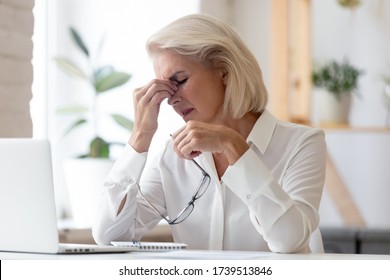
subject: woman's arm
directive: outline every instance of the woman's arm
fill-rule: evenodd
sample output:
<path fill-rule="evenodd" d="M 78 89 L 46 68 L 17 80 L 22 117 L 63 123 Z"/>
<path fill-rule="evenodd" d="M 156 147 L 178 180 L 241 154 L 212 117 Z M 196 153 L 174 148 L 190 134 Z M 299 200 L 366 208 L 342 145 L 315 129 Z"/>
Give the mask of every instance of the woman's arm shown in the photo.
<path fill-rule="evenodd" d="M 297 145 L 287 161 L 281 178 L 276 180 L 260 158 L 254 149 L 250 149 L 238 160 L 234 166 L 229 167 L 222 179 L 230 188 L 249 208 L 252 222 L 258 231 L 267 242 L 272 251 L 287 253 L 302 251 L 309 244 L 311 232 L 315 230 L 319 223 L 318 210 L 322 194 L 325 177 L 326 150 L 323 132 L 318 130 L 310 130 Z"/>
<path fill-rule="evenodd" d="M 148 170 L 148 174 L 152 177 L 153 184 L 148 184 L 147 188 L 153 191 L 153 193 L 159 197 L 163 197 L 160 192 L 162 191 L 160 173 L 156 171 L 155 161 L 150 161 L 151 165 L 146 163 L 148 153 L 138 153 L 129 145 L 125 147 L 123 155 L 116 161 L 112 169 L 103 186 L 103 189 L 92 230 L 93 236 L 95 240 L 98 244 L 110 244 L 111 241 L 117 240 L 127 240 L 125 241 L 139 240 L 144 234 L 150 230 L 161 220 L 161 216 L 148 206 L 142 198 L 138 194 L 139 183 L 144 170 Z M 157 205 L 162 203 L 153 202 Z"/>
<path fill-rule="evenodd" d="M 142 220 L 154 221 L 155 213 L 150 213 L 150 208 L 146 207 L 141 203 L 137 203 L 138 184 L 145 165 L 149 148 L 154 135 L 158 127 L 158 118 L 161 102 L 175 94 L 177 87 L 171 80 L 164 80 L 154 79 L 144 86 L 134 90 L 133 95 L 134 108 L 135 112 L 134 124 L 134 128 L 127 145 L 122 156 L 115 164 L 104 184 L 104 188 L 97 215 L 93 228 L 93 234 L 95 241 L 99 244 L 108 244 L 113 240 L 120 240 L 122 239 L 131 240 L 139 238 L 150 226 L 143 223 Z M 141 214 L 145 216 L 141 219 Z"/>

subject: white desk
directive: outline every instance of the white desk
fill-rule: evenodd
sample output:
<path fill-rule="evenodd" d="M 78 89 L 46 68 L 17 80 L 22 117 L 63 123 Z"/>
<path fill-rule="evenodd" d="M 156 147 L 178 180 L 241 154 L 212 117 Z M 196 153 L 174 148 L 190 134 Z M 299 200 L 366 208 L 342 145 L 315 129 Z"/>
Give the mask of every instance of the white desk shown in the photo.
<path fill-rule="evenodd" d="M 218 251 L 203 251 L 184 250 L 178 251 L 152 253 L 148 252 L 136 252 L 117 254 L 61 255 L 15 253 L 0 252 L 0 258 L 2 262 L 2 277 L 7 280 L 29 279 L 33 280 L 52 279 L 64 280 L 77 279 L 93 279 L 97 280 L 116 279 L 195 279 L 199 280 L 222 279 L 264 279 L 283 280 L 288 279 L 292 280 L 333 279 L 390 279 L 390 272 L 388 268 L 390 261 L 390 255 L 364 255 L 342 254 L 282 254 L 255 252 Z"/>
<path fill-rule="evenodd" d="M 104 254 L 42 254 L 24 253 L 0 252 L 0 259 L 3 260 L 136 260 L 159 259 L 173 260 L 177 259 L 190 260 L 274 260 L 390 260 L 390 255 L 375 255 L 353 254 L 281 254 L 265 252 L 229 251 L 208 251 L 186 250 L 179 250 L 181 251 L 159 252 L 139 252 Z"/>

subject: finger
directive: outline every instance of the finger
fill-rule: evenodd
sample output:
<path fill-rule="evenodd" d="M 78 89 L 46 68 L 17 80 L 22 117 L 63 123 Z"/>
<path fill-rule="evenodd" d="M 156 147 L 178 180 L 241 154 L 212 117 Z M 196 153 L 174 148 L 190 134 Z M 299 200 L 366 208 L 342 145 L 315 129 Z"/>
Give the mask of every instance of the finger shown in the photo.
<path fill-rule="evenodd" d="M 159 85 L 153 84 L 155 85 L 150 86 L 146 92 L 145 91 L 141 91 L 137 93 L 136 100 L 137 103 L 147 104 L 151 102 L 154 99 L 155 95 L 161 95 L 161 94 L 167 97 L 170 97 L 175 94 L 175 92 L 172 88 L 165 85 Z"/>
<path fill-rule="evenodd" d="M 181 141 L 178 145 L 178 149 L 184 158 L 188 159 L 192 159 L 202 153 L 203 149 L 202 144 L 203 140 L 203 135 L 199 135 L 199 134 L 196 130 L 192 129 L 190 129 L 187 127 L 183 134 L 185 135 Z"/>
<path fill-rule="evenodd" d="M 186 128 L 186 126 L 182 126 L 182 127 L 178 129 L 178 130 L 171 134 L 172 139 L 173 141 L 177 141 L 183 132 Z"/>
<path fill-rule="evenodd" d="M 178 89 L 177 85 L 173 82 L 170 80 L 152 79 L 154 80 L 152 80 L 146 84 L 143 88 L 147 90 L 154 85 L 164 85 L 170 88 L 174 91 L 177 91 Z"/>
<path fill-rule="evenodd" d="M 172 82 L 173 81 L 168 80 L 164 80 L 154 79 L 149 84 L 148 88 L 151 89 L 155 88 L 157 92 L 159 90 L 165 90 L 172 94 L 171 95 L 175 94 L 178 89 L 177 85 Z"/>
<path fill-rule="evenodd" d="M 135 89 L 133 95 L 134 98 L 137 103 L 141 101 L 143 99 L 146 103 L 150 101 L 155 93 L 161 91 L 167 91 L 170 95 L 174 95 L 178 89 L 176 85 L 171 81 L 167 80 L 162 80 L 154 79 L 144 86 L 139 88 Z"/>
<path fill-rule="evenodd" d="M 175 142 L 175 147 L 174 147 L 178 155 L 179 156 L 183 158 L 190 159 L 191 159 L 197 156 L 201 153 L 200 146 L 198 145 L 200 139 L 196 138 L 194 138 L 191 132 L 187 134 L 185 129 L 180 135 L 176 137 Z"/>
<path fill-rule="evenodd" d="M 161 104 L 165 99 L 169 99 L 171 96 L 171 94 L 169 92 L 165 91 L 158 91 L 160 92 L 156 92 L 150 97 L 150 101 L 146 98 L 144 99 L 139 103 L 146 107 L 148 106 L 151 106 L 151 108 L 159 108 Z"/>
<path fill-rule="evenodd" d="M 198 156 L 202 153 L 201 151 L 196 149 L 195 147 L 191 145 L 191 142 L 189 142 L 189 143 L 183 146 L 180 151 L 181 151 L 182 157 L 186 159 L 192 159 Z"/>
<path fill-rule="evenodd" d="M 172 136 L 173 148 L 177 155 L 181 158 L 183 158 L 184 157 L 181 152 L 179 148 L 178 147 L 183 140 L 185 136 L 185 132 L 186 126 L 184 126 L 180 128 L 175 132 L 170 136 Z"/>

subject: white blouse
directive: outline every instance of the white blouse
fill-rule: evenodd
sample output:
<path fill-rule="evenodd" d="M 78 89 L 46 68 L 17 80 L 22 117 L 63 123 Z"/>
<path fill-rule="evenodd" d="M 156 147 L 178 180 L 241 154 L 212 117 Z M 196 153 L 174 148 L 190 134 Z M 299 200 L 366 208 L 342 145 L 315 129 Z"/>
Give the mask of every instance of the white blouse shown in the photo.
<path fill-rule="evenodd" d="M 204 195 L 195 201 L 193 211 L 186 220 L 179 224 L 171 226 L 174 241 L 187 243 L 189 249 L 242 250 L 270 251 L 287 253 L 292 252 L 310 252 L 309 244 L 311 233 L 318 227 L 319 219 L 318 210 L 322 194 L 325 177 L 326 153 L 324 131 L 278 120 L 265 110 L 256 123 L 247 139 L 250 149 L 233 165 L 228 168 L 219 181 L 211 153 L 202 153 L 196 160 L 210 175 L 211 182 Z M 93 236 L 98 244 L 108 244 L 114 240 L 139 240 L 141 236 L 159 223 L 161 216 L 149 207 L 138 193 L 138 183 L 144 196 L 162 213 L 174 218 L 186 206 L 194 194 L 203 175 L 192 161 L 179 158 L 173 150 L 170 140 L 155 159 L 147 160 L 148 153 L 139 154 L 129 146 L 125 148 L 122 156 L 117 160 L 104 185 L 104 189 L 93 230 Z M 127 199 L 123 209 L 117 216 L 119 206 L 125 195 Z"/>

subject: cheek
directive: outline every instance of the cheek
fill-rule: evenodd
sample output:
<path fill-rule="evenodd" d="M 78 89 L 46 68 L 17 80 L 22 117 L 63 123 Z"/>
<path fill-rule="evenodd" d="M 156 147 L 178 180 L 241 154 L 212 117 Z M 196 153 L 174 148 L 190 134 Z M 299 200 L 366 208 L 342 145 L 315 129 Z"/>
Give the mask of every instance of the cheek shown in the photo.
<path fill-rule="evenodd" d="M 207 111 L 214 112 L 214 113 L 219 111 L 222 109 L 224 102 L 224 92 L 223 92 L 218 89 L 213 89 L 203 93 L 205 93 L 200 100 L 200 98 L 199 97 L 198 103 L 203 105 L 203 106 Z"/>
<path fill-rule="evenodd" d="M 199 102 L 197 101 L 202 99 L 201 98 L 203 90 L 199 83 L 190 83 L 183 85 L 180 94 L 181 92 L 182 97 L 192 103 L 195 102 Z"/>
<path fill-rule="evenodd" d="M 214 85 L 215 85 L 212 90 L 212 93 L 210 93 L 210 96 L 212 96 L 212 100 L 214 104 L 216 104 L 221 107 L 224 103 L 225 97 L 225 87 L 222 82 L 221 80 L 217 80 Z"/>
<path fill-rule="evenodd" d="M 182 97 L 195 106 L 200 106 L 199 110 L 202 110 L 203 108 L 207 108 L 207 110 L 215 110 L 222 107 L 224 102 L 225 92 L 225 87 L 221 79 L 203 79 L 198 81 L 193 80 L 192 83 L 185 84 L 182 89 Z"/>

